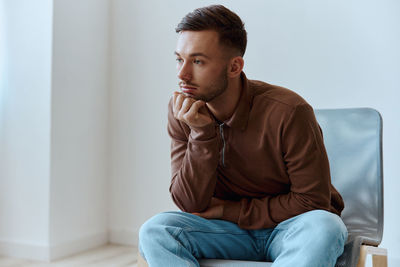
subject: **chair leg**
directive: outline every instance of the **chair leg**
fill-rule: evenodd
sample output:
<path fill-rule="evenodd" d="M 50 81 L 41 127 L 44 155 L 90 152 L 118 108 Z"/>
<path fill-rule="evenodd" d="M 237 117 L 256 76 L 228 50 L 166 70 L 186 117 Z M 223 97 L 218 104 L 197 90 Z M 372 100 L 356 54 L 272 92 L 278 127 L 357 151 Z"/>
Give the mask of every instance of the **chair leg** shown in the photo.
<path fill-rule="evenodd" d="M 147 262 L 143 258 L 139 252 L 138 253 L 138 257 L 137 255 L 138 261 L 138 267 L 148 267 L 148 266 Z"/>
<path fill-rule="evenodd" d="M 387 261 L 387 255 L 373 255 L 372 257 L 373 263 L 373 267 L 386 267 L 388 266 Z"/>
<path fill-rule="evenodd" d="M 360 253 L 359 260 L 357 267 L 365 267 L 366 255 L 371 254 L 372 255 L 373 267 L 387 267 L 387 251 L 386 249 L 372 246 L 362 245 L 360 249 Z"/>

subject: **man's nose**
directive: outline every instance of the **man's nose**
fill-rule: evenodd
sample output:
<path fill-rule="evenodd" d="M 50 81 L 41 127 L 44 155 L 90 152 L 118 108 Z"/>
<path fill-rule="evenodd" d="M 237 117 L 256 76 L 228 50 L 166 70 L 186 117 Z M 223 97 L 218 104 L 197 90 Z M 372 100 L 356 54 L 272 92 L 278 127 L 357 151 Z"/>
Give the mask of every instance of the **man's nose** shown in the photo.
<path fill-rule="evenodd" d="M 180 69 L 178 69 L 178 73 L 177 75 L 180 80 L 185 81 L 190 81 L 192 77 L 191 70 L 190 71 L 190 66 L 187 65 L 186 62 L 185 63 L 181 65 Z"/>

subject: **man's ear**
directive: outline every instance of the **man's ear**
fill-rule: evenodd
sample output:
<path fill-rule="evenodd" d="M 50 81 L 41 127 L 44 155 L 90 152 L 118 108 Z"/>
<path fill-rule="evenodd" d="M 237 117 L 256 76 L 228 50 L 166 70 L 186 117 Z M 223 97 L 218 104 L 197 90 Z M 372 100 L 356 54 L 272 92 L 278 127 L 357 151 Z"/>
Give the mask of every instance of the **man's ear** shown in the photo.
<path fill-rule="evenodd" d="M 239 76 L 243 69 L 244 65 L 244 61 L 242 57 L 240 56 L 236 56 L 230 60 L 230 63 L 228 69 L 228 76 L 231 78 L 235 78 L 233 77 Z"/>

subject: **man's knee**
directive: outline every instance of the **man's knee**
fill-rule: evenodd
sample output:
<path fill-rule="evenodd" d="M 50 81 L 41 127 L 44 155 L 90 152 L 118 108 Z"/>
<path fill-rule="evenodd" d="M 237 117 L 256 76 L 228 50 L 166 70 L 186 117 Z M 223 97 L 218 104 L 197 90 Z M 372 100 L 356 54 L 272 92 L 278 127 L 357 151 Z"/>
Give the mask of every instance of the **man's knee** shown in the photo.
<path fill-rule="evenodd" d="M 347 239 L 348 232 L 346 227 L 341 218 L 335 214 L 322 210 L 316 210 L 305 213 L 303 218 L 303 222 L 307 232 L 313 237 L 314 242 L 319 242 L 322 246 L 324 243 L 328 245 L 334 243 L 339 243 L 339 246 L 343 246 Z"/>
<path fill-rule="evenodd" d="M 150 237 L 154 235 L 157 231 L 161 231 L 165 230 L 170 227 L 174 228 L 175 227 L 179 224 L 179 212 L 164 212 L 156 215 L 147 220 L 140 228 L 139 233 L 139 239 L 140 241 L 144 238 Z"/>
<path fill-rule="evenodd" d="M 164 241 L 162 240 L 165 239 L 167 235 L 173 234 L 173 231 L 175 231 L 179 220 L 179 212 L 164 212 L 156 215 L 147 220 L 139 229 L 139 251 L 141 255 L 145 258 L 145 251 L 157 244 L 161 245 Z"/>

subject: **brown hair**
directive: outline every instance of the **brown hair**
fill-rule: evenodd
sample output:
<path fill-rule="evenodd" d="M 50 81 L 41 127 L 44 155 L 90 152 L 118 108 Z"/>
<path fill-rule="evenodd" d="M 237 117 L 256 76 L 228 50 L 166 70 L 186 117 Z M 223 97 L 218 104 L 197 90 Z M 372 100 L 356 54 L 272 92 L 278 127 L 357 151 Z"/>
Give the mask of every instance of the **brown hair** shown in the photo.
<path fill-rule="evenodd" d="M 247 33 L 244 27 L 244 24 L 238 15 L 233 12 L 222 5 L 211 5 L 206 7 L 198 8 L 186 15 L 177 26 L 175 30 L 178 33 L 186 30 L 191 31 L 214 30 L 219 34 L 219 39 L 220 43 L 237 51 L 241 57 L 245 53 L 247 42 Z"/>

